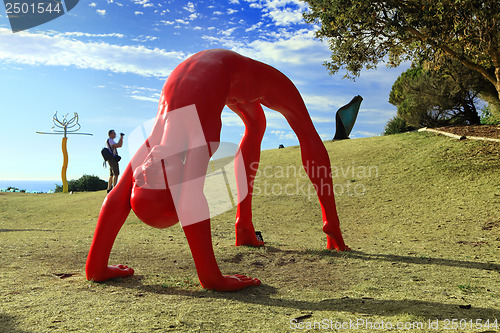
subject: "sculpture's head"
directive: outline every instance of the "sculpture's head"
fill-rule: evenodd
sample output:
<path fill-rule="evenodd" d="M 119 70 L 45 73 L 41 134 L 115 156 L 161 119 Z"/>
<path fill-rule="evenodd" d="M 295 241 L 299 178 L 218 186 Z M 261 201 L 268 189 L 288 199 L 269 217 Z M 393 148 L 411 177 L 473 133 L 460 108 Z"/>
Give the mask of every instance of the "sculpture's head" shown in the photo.
<path fill-rule="evenodd" d="M 132 191 L 131 202 L 131 206 L 137 217 L 145 223 L 156 228 L 167 228 L 174 225 L 179 222 L 172 196 L 169 188 L 163 189 L 150 189 L 134 186 Z"/>

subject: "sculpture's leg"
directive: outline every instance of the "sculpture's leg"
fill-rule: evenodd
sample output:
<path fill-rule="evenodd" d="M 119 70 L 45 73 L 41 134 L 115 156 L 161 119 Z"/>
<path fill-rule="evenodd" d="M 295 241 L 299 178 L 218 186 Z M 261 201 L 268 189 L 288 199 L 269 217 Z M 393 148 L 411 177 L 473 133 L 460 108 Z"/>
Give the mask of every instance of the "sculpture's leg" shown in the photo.
<path fill-rule="evenodd" d="M 245 125 L 245 132 L 242 138 L 239 146 L 243 159 L 244 166 L 239 165 L 242 159 L 236 159 L 235 164 L 235 174 L 244 168 L 246 175 L 246 183 L 238 182 L 241 177 L 236 177 L 237 181 L 238 196 L 238 202 L 235 227 L 236 231 L 236 246 L 244 245 L 255 246 L 262 246 L 265 242 L 257 240 L 252 220 L 252 204 L 253 184 L 258 167 L 260 158 L 260 149 L 262 140 L 266 127 L 266 119 L 260 103 L 256 102 L 250 104 L 241 104 L 228 106 L 241 117 Z M 246 197 L 240 198 L 241 193 L 247 193 Z"/>
<path fill-rule="evenodd" d="M 183 227 L 194 260 L 200 283 L 206 289 L 211 289 L 219 291 L 233 291 L 242 289 L 247 287 L 260 285 L 261 282 L 257 279 L 252 278 L 242 275 L 222 275 L 220 271 L 214 255 L 211 236 L 210 221 L 210 219 Z"/>
<path fill-rule="evenodd" d="M 183 170 L 183 180 L 180 186 L 180 194 L 179 199 L 176 204 L 177 213 L 189 244 L 195 264 L 200 282 L 203 287 L 207 289 L 212 289 L 220 291 L 232 291 L 241 289 L 250 286 L 255 286 L 260 284 L 259 280 L 240 275 L 226 276 L 222 275 L 217 264 L 214 253 L 212 243 L 208 203 L 203 192 L 206 171 L 208 166 L 209 160 L 214 151 L 209 152 L 207 148 L 204 152 L 203 149 L 188 149 Z M 215 136 L 212 132 L 211 137 L 213 141 Z"/>
<path fill-rule="evenodd" d="M 262 104 L 281 113 L 286 118 L 299 140 L 303 166 L 315 188 L 321 205 L 323 220 L 323 230 L 327 235 L 327 248 L 343 251 L 350 249 L 345 245 L 339 225 L 339 220 L 336 209 L 331 174 L 331 166 L 329 157 L 325 147 L 314 126 L 301 96 L 292 82 L 282 75 L 274 76 L 279 90 L 260 99 Z"/>
<path fill-rule="evenodd" d="M 117 185 L 115 189 L 108 194 L 102 206 L 99 216 L 93 239 L 87 259 L 86 266 L 86 276 L 88 280 L 99 281 L 103 281 L 117 277 L 122 277 L 131 275 L 135 272 L 133 269 L 123 265 L 108 266 L 109 256 L 115 239 L 119 231 L 126 219 L 130 211 L 130 198 L 132 186 L 132 171 L 129 164 L 121 180 Z"/>
<path fill-rule="evenodd" d="M 308 175 L 316 190 L 321 205 L 323 220 L 323 230 L 327 235 L 327 248 L 333 250 L 345 251 L 350 249 L 345 245 L 340 228 L 334 196 L 333 185 L 331 174 L 331 166 L 328 154 L 322 141 L 315 129 L 311 120 L 306 111 L 299 113 L 308 117 L 298 116 L 286 117 L 292 128 L 297 135 L 299 140 L 303 165 Z"/>

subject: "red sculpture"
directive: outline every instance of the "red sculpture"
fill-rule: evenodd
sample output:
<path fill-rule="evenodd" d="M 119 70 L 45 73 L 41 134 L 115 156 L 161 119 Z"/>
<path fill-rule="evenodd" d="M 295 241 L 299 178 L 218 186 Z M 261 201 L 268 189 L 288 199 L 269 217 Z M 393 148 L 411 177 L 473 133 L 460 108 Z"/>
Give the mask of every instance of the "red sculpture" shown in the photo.
<path fill-rule="evenodd" d="M 314 127 L 305 105 L 297 89 L 287 77 L 273 67 L 227 50 L 216 49 L 200 52 L 190 57 L 174 69 L 163 87 L 158 111 L 151 134 L 132 159 L 117 186 L 109 193 L 102 206 L 86 265 L 87 280 L 100 281 L 135 274 L 133 269 L 123 265 L 108 266 L 109 255 L 118 232 L 132 209 L 141 220 L 154 227 L 163 228 L 172 226 L 180 220 L 191 250 L 201 285 L 205 288 L 223 291 L 230 291 L 261 284 L 259 280 L 241 275 L 226 276 L 221 274 L 213 252 L 208 205 L 203 192 L 204 180 L 210 158 L 216 150 L 220 141 L 221 113 L 225 104 L 240 116 L 245 125 L 245 132 L 240 144 L 238 153 L 243 157 L 236 160 L 236 168 L 240 168 L 245 176 L 237 181 L 238 191 L 238 202 L 236 220 L 236 245 L 263 246 L 263 242 L 257 239 L 252 221 L 251 203 L 253 183 L 260 157 L 260 145 L 267 125 L 261 104 L 280 113 L 284 116 L 299 139 L 303 165 L 318 194 L 323 216 L 323 230 L 327 236 L 327 249 L 345 251 L 350 249 L 344 244 L 339 224 L 334 198 L 329 156 Z M 246 187 L 248 192 L 239 189 Z"/>

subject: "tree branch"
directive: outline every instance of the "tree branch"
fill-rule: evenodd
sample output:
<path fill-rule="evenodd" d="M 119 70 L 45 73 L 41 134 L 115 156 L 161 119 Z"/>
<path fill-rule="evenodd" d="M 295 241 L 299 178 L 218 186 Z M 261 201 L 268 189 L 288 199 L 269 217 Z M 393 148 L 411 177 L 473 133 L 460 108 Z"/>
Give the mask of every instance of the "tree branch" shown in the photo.
<path fill-rule="evenodd" d="M 464 65 L 469 68 L 477 71 L 480 73 L 489 81 L 496 87 L 497 85 L 497 81 L 496 77 L 489 72 L 485 67 L 476 64 L 460 55 L 456 52 L 447 46 L 436 43 L 432 41 L 426 36 L 413 27 L 405 27 L 406 30 L 420 39 L 421 41 L 436 47 L 440 49 L 452 57 L 460 61 Z"/>

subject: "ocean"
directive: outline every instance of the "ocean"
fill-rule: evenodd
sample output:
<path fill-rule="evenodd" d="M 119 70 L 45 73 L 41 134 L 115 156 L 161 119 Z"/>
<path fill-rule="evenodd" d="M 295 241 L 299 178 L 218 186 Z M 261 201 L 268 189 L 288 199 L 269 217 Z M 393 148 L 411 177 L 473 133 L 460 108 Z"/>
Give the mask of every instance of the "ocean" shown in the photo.
<path fill-rule="evenodd" d="M 42 192 L 46 193 L 55 190 L 57 184 L 62 186 L 62 180 L 0 180 L 0 191 L 4 191 L 9 187 L 14 187 L 20 190 L 24 190 L 27 192 Z"/>

